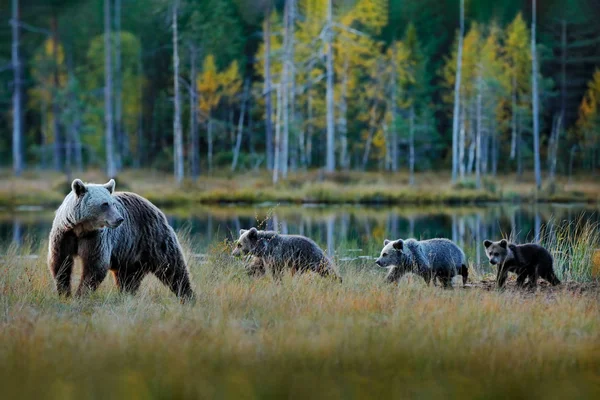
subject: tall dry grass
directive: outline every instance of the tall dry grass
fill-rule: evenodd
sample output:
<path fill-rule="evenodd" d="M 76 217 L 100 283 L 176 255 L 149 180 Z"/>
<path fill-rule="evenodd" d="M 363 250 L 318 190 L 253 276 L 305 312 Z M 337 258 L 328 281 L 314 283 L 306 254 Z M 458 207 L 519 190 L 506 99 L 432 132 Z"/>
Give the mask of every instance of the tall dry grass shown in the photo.
<path fill-rule="evenodd" d="M 193 281 L 200 298 L 194 306 L 181 306 L 173 296 L 153 278 L 147 278 L 138 296 L 119 295 L 110 277 L 91 298 L 58 300 L 45 264 L 45 248 L 11 247 L 0 261 L 0 386 L 3 398 L 48 398 L 53 399 L 108 398 L 378 398 L 598 398 L 600 394 L 600 297 L 596 291 L 583 296 L 564 290 L 552 294 L 497 293 L 474 289 L 445 290 L 425 286 L 417 279 L 396 286 L 383 284 L 383 272 L 366 264 L 343 263 L 343 285 L 309 274 L 284 277 L 279 284 L 268 278 L 252 279 L 245 276 L 238 260 L 230 258 L 226 243 L 215 243 L 202 263 L 187 250 Z M 185 249 L 190 249 L 194 240 L 184 239 Z M 23 257 L 34 252 L 39 258 Z"/>

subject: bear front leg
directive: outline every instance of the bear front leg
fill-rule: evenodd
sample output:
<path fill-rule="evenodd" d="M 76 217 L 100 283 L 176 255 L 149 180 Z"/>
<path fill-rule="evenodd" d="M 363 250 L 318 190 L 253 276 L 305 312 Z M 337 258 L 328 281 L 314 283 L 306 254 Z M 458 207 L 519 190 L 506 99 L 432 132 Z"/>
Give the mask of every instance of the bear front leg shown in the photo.
<path fill-rule="evenodd" d="M 59 296 L 70 297 L 71 293 L 71 286 L 70 288 L 72 270 L 74 262 L 71 255 L 66 256 L 62 255 L 51 255 L 49 263 L 49 268 L 54 278 L 57 291 Z"/>
<path fill-rule="evenodd" d="M 76 244 L 74 236 L 70 235 L 62 235 L 60 236 L 51 236 L 48 259 L 48 265 L 55 282 L 58 294 L 61 296 L 69 297 L 71 294 L 71 288 L 70 286 L 72 270 L 74 262 L 73 259 L 73 252 L 74 254 Z"/>
<path fill-rule="evenodd" d="M 529 285 L 531 289 L 535 289 L 537 288 L 538 272 L 538 268 L 540 268 L 536 265 L 529 273 Z"/>
<path fill-rule="evenodd" d="M 496 280 L 497 282 L 497 286 L 500 290 L 504 285 L 506 281 L 508 274 L 508 268 L 502 267 L 504 266 L 499 266 Z"/>
<path fill-rule="evenodd" d="M 76 294 L 77 298 L 95 291 L 105 278 L 109 269 L 109 262 L 108 257 L 101 256 L 98 258 L 89 259 L 82 258 L 82 267 L 83 265 L 82 277 Z"/>

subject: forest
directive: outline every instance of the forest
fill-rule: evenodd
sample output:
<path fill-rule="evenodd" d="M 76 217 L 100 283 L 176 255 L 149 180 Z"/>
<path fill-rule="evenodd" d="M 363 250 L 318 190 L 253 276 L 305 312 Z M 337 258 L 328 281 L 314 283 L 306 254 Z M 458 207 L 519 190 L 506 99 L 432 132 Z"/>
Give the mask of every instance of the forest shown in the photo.
<path fill-rule="evenodd" d="M 600 76 L 600 6 L 592 0 L 508 0 L 497 2 L 478 0 L 70 0 L 5 0 L 0 10 L 0 157 L 0 163 L 18 176 L 26 169 L 56 170 L 67 174 L 96 167 L 112 178 L 125 169 L 151 169 L 172 173 L 178 182 L 221 171 L 269 170 L 274 183 L 287 178 L 289 172 L 313 169 L 332 171 L 408 171 L 411 184 L 417 171 L 452 171 L 452 180 L 473 179 L 479 188 L 482 177 L 534 171 L 537 185 L 558 175 L 593 174 L 598 169 Z"/>

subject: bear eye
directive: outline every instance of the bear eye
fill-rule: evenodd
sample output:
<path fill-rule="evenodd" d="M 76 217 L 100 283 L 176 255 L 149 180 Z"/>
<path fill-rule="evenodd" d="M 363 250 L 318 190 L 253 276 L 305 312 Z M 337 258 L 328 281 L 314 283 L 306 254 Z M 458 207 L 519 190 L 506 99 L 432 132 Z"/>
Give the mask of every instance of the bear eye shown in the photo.
<path fill-rule="evenodd" d="M 101 205 L 102 209 L 108 209 L 109 205 L 109 204 L 110 203 L 106 202 Z"/>
<path fill-rule="evenodd" d="M 237 243 L 237 248 L 241 248 L 242 247 L 241 243 Z"/>
<path fill-rule="evenodd" d="M 495 254 L 494 252 L 494 256 L 499 256 L 499 253 L 496 252 Z"/>
<path fill-rule="evenodd" d="M 387 257 L 388 255 L 388 253 L 384 253 L 383 256 L 383 257 Z"/>

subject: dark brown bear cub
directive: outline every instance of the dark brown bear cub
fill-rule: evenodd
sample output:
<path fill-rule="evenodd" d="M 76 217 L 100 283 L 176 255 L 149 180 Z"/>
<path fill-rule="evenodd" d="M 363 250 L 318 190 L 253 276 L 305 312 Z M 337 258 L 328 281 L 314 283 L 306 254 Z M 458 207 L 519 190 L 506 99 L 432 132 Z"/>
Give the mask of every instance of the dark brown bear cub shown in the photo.
<path fill-rule="evenodd" d="M 498 265 L 497 280 L 496 278 L 498 288 L 503 288 L 509 271 L 517 274 L 517 286 L 522 288 L 527 278 L 530 287 L 535 288 L 537 285 L 537 278 L 540 277 L 553 285 L 557 285 L 561 283 L 553 271 L 553 259 L 550 253 L 543 247 L 537 244 L 531 244 L 517 245 L 503 240 L 497 242 L 493 242 L 489 240 L 484 240 L 484 246 L 491 265 Z"/>
<path fill-rule="evenodd" d="M 72 192 L 68 194 L 56 212 L 49 240 L 48 266 L 54 278 L 59 295 L 69 296 L 71 292 L 71 275 L 75 257 L 81 260 L 83 269 L 77 295 L 96 290 L 105 278 L 109 270 L 112 272 L 119 290 L 134 293 L 138 290 L 143 279 L 148 273 L 152 273 L 183 301 L 194 299 L 187 268 L 178 239 L 163 213 L 146 199 L 133 193 L 123 192 L 114 192 L 115 183 L 112 179 L 106 184 L 84 184 L 80 179 L 75 179 L 72 184 Z"/>

